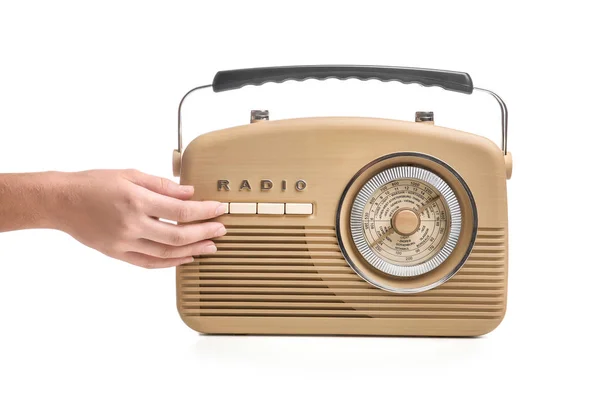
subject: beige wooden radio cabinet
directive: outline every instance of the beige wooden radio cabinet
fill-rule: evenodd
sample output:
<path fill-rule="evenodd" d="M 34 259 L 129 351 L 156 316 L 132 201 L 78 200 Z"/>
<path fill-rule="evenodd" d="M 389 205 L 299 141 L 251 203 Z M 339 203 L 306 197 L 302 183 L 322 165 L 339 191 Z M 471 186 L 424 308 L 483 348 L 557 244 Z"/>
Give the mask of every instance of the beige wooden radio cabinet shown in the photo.
<path fill-rule="evenodd" d="M 506 180 L 511 177 L 512 161 L 507 149 L 507 112 L 505 104 L 495 93 L 474 87 L 467 73 L 409 68 L 362 66 L 299 66 L 220 71 L 211 84 L 193 90 L 211 87 L 216 93 L 249 85 L 292 80 L 339 78 L 375 79 L 433 86 L 467 94 L 479 89 L 494 96 L 502 108 L 502 148 L 481 136 L 434 125 L 432 112 L 417 112 L 415 122 L 368 118 L 310 118 L 269 121 L 268 111 L 252 111 L 252 123 L 201 135 L 192 141 L 182 155 L 181 102 L 179 109 L 179 146 L 173 157 L 174 174 L 181 177 L 181 183 L 195 186 L 195 200 L 215 200 L 229 204 L 229 212 L 217 219 L 227 226 L 228 235 L 216 240 L 218 252 L 177 268 L 177 307 L 184 322 L 198 332 L 228 334 L 402 335 L 421 336 L 474 336 L 488 333 L 499 325 L 506 311 L 508 240 Z"/>

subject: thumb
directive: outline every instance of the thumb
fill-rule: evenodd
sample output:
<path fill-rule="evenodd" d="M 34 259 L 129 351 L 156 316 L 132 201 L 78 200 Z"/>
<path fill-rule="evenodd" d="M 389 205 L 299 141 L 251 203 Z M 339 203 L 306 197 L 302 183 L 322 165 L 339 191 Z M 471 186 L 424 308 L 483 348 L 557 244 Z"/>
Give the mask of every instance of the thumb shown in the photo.
<path fill-rule="evenodd" d="M 136 170 L 131 171 L 127 171 L 126 178 L 132 182 L 151 191 L 167 196 L 183 200 L 188 200 L 194 195 L 194 186 L 181 185 L 166 178 L 146 174 Z"/>

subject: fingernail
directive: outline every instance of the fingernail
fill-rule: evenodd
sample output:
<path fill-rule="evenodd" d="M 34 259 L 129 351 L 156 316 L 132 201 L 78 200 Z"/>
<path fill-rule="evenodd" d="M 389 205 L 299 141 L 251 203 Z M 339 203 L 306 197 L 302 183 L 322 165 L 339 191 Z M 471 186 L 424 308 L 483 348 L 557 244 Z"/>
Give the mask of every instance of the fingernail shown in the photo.
<path fill-rule="evenodd" d="M 226 228 L 224 226 L 220 228 L 215 232 L 215 236 L 224 236 L 227 232 Z"/>
<path fill-rule="evenodd" d="M 215 216 L 217 216 L 221 215 L 225 213 L 227 209 L 227 205 L 225 204 L 220 204 L 216 209 Z"/>
<path fill-rule="evenodd" d="M 181 191 L 183 191 L 185 193 L 192 193 L 194 191 L 194 187 L 190 185 L 182 185 L 181 187 L 180 185 Z"/>
<path fill-rule="evenodd" d="M 217 248 L 214 244 L 205 247 L 205 253 L 210 254 L 215 253 L 217 252 Z"/>

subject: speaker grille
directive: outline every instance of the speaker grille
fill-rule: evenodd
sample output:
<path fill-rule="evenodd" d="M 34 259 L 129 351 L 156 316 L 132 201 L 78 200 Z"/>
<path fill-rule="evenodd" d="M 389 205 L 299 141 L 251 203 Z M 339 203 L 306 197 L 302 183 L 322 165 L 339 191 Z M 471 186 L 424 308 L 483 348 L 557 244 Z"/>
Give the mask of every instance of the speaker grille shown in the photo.
<path fill-rule="evenodd" d="M 501 319 L 504 309 L 506 237 L 504 228 L 479 228 L 473 250 L 468 260 L 455 276 L 439 287 L 419 294 L 401 295 L 390 293 L 374 287 L 362 280 L 346 263 L 339 248 L 334 227 L 274 226 L 229 226 L 227 235 L 216 240 L 219 250 L 215 255 L 198 257 L 195 262 L 178 267 L 178 300 L 183 316 L 240 317 L 316 317 L 341 318 Z"/>

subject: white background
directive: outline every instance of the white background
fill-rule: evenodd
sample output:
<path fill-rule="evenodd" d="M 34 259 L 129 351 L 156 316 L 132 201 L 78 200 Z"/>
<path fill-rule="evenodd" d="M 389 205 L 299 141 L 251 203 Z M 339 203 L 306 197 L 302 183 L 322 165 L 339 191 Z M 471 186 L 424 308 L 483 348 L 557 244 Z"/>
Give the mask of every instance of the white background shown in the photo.
<path fill-rule="evenodd" d="M 25 231 L 0 234 L 0 398 L 174 398 L 410 398 L 506 398 L 510 395 L 597 397 L 599 284 L 597 187 L 598 99 L 598 16 L 592 1 L 494 2 L 317 2 L 132 2 L 107 0 L 101 2 L 29 1 L 0 1 L 0 172 L 133 167 L 155 175 L 171 176 L 170 155 L 176 143 L 176 107 L 182 95 L 192 86 L 209 83 L 217 70 L 272 65 L 352 63 L 412 66 L 469 71 L 476 85 L 497 91 L 510 107 L 509 143 L 515 162 L 513 179 L 509 181 L 510 261 L 508 312 L 502 326 L 484 338 L 472 339 L 200 336 L 181 323 L 175 307 L 174 269 L 147 271 L 105 257 L 61 233 L 52 231 Z M 274 119 L 315 115 L 358 115 L 410 119 L 419 108 L 435 110 L 437 124 L 482 134 L 499 143 L 499 112 L 493 100 L 477 94 L 468 97 L 434 88 L 356 80 L 275 84 L 220 94 L 208 91 L 192 98 L 186 106 L 185 143 L 205 131 L 246 123 L 252 108 L 269 108 Z"/>

